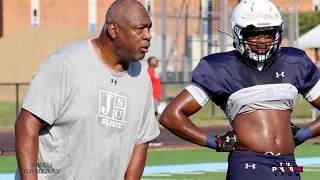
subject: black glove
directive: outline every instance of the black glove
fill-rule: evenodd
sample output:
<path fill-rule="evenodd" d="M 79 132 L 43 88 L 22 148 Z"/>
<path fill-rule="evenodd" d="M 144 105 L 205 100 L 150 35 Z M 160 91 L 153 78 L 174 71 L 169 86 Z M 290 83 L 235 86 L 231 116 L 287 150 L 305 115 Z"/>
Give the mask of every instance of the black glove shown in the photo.
<path fill-rule="evenodd" d="M 226 133 L 221 136 L 216 135 L 217 141 L 217 146 L 216 151 L 219 152 L 229 152 L 234 150 L 235 149 L 237 140 L 234 131 L 228 130 Z"/>
<path fill-rule="evenodd" d="M 296 135 L 297 133 L 300 128 L 299 127 L 295 125 L 291 122 L 291 129 L 292 131 L 295 144 L 295 146 L 298 146 L 304 142 L 300 142 L 296 137 Z"/>

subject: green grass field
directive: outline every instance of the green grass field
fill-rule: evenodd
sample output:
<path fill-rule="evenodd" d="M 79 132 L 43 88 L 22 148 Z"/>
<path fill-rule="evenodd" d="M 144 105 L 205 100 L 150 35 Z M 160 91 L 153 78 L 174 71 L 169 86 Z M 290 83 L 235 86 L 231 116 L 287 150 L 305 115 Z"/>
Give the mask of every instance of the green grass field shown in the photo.
<path fill-rule="evenodd" d="M 207 148 L 195 148 L 197 149 L 177 150 L 149 151 L 146 164 L 147 166 L 158 165 L 181 164 L 201 163 L 208 162 L 226 162 L 228 153 L 217 153 L 214 151 Z M 183 174 L 169 174 L 154 176 L 144 176 L 143 179 L 199 179 L 203 180 L 208 179 L 221 180 L 225 179 L 226 172 L 195 172 L 197 173 Z M 308 144 L 304 144 L 296 148 L 295 157 L 320 157 L 320 145 Z M 0 156 L 0 173 L 14 173 L 16 166 L 16 160 L 14 156 Z M 303 178 L 301 179 L 310 180 L 318 180 L 320 176 L 320 166 L 313 167 L 303 167 L 306 171 L 301 174 Z"/>
<path fill-rule="evenodd" d="M 0 129 L 8 129 L 13 128 L 13 123 L 15 119 L 15 103 L 13 102 L 0 102 Z"/>
<path fill-rule="evenodd" d="M 175 164 L 182 164 L 192 163 L 215 162 L 223 162 L 227 160 L 227 157 L 228 153 L 217 153 L 207 148 L 196 148 L 198 149 L 176 150 L 153 151 L 148 151 L 147 165 L 152 165 Z M 316 156 L 320 157 L 320 145 L 316 144 L 304 144 L 302 145 L 297 147 L 295 153 L 295 157 L 316 157 Z"/>
<path fill-rule="evenodd" d="M 0 156 L 0 173 L 10 173 L 15 172 L 16 166 L 17 162 L 16 164 L 16 157 L 14 156 Z"/>

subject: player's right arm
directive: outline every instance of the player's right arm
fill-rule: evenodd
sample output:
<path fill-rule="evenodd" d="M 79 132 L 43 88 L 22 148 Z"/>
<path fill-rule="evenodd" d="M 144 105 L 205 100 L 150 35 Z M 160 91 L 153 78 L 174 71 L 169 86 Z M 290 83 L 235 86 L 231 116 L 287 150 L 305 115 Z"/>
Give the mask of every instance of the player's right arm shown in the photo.
<path fill-rule="evenodd" d="M 299 67 L 302 67 L 301 74 L 302 80 L 300 80 L 299 89 L 300 92 L 303 96 L 311 105 L 319 110 L 320 110 L 320 72 L 318 68 L 305 53 L 304 53 L 301 59 L 302 59 L 303 64 Z M 320 116 L 317 118 L 312 122 L 306 126 L 302 128 L 300 128 L 291 123 L 291 128 L 293 133 L 296 146 L 297 146 L 303 143 L 309 139 L 320 135 Z"/>
<path fill-rule="evenodd" d="M 196 113 L 203 107 L 206 105 L 210 98 L 205 86 L 200 84 L 205 84 L 209 82 L 213 83 L 212 78 L 215 78 L 212 76 L 210 77 L 211 70 L 206 61 L 202 59 L 193 73 L 193 83 L 187 87 L 173 99 L 165 109 L 162 114 L 159 121 L 161 124 L 174 134 L 181 138 L 198 145 L 207 147 L 215 149 L 218 151 L 229 151 L 234 149 L 236 139 L 234 133 L 231 131 L 229 131 L 224 135 L 220 137 L 209 134 L 203 131 L 194 124 L 189 118 L 192 115 Z M 229 142 L 225 139 L 229 137 L 234 140 Z"/>
<path fill-rule="evenodd" d="M 189 118 L 193 114 L 199 111 L 201 107 L 191 94 L 185 89 L 175 97 L 171 103 L 166 107 L 161 116 L 159 122 L 165 127 L 174 134 L 181 138 L 201 146 L 205 146 L 208 134 L 203 131 L 193 124 Z"/>
<path fill-rule="evenodd" d="M 166 107 L 161 116 L 159 122 L 172 133 L 181 138 L 188 141 L 201 146 L 208 147 L 214 149 L 219 152 L 226 152 L 231 151 L 235 149 L 236 138 L 233 131 L 227 131 L 224 135 L 220 136 L 216 136 L 207 133 L 203 131 L 194 124 L 189 118 L 193 114 L 199 111 L 202 107 L 192 94 L 193 92 L 189 89 L 197 86 L 191 85 L 176 96 L 170 104 Z M 205 105 L 206 103 L 202 104 Z M 230 141 L 228 140 L 233 139 Z"/>
<path fill-rule="evenodd" d="M 38 161 L 39 139 L 39 132 L 47 123 L 40 119 L 35 116 L 26 110 L 22 109 L 17 120 L 15 124 L 16 140 L 16 156 L 18 164 L 20 171 L 20 175 L 22 180 L 37 180 L 37 173 L 28 173 L 31 171 L 35 171 L 37 167 L 36 162 Z"/>

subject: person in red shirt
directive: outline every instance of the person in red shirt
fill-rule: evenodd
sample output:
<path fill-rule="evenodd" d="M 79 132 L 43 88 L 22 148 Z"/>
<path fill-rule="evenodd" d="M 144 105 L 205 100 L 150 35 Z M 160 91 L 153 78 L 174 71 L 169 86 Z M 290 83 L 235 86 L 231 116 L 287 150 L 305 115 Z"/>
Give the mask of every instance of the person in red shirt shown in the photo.
<path fill-rule="evenodd" d="M 154 105 L 155 111 L 155 115 L 159 114 L 158 113 L 158 106 L 161 99 L 162 89 L 161 80 L 159 76 L 158 75 L 155 70 L 158 66 L 158 59 L 157 61 L 156 57 L 153 56 L 148 58 L 148 63 L 149 67 L 148 70 L 147 70 L 151 78 L 152 85 L 153 89 Z"/>
<path fill-rule="evenodd" d="M 160 77 L 155 70 L 158 66 L 158 59 L 155 57 L 153 56 L 148 58 L 148 66 L 149 66 L 147 70 L 150 76 L 152 84 L 153 90 L 154 104 L 154 109 L 156 117 L 158 114 L 158 106 L 161 99 L 162 90 L 162 86 Z M 149 142 L 149 146 L 161 146 L 163 143 L 158 140 L 160 139 L 157 138 Z"/>

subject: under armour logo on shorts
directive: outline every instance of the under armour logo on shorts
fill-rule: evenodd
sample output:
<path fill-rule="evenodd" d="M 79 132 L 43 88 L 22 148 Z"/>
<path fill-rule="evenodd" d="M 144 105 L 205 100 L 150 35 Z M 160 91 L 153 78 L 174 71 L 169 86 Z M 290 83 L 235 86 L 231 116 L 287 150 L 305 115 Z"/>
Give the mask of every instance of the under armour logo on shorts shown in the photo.
<path fill-rule="evenodd" d="M 285 73 L 282 71 L 279 75 L 279 72 L 276 72 L 276 78 L 279 78 L 281 75 L 282 78 L 285 77 Z"/>
<path fill-rule="evenodd" d="M 226 142 L 230 142 L 231 139 L 237 141 L 236 140 L 236 138 L 235 137 L 231 137 L 231 138 L 228 136 L 226 138 Z"/>
<path fill-rule="evenodd" d="M 245 165 L 245 169 L 249 169 L 250 168 L 255 169 L 256 168 L 255 164 L 249 165 L 247 162 Z"/>
<path fill-rule="evenodd" d="M 273 154 L 275 153 L 268 151 L 270 152 L 266 152 L 265 155 L 270 155 L 277 156 L 281 155 L 281 153 Z"/>

